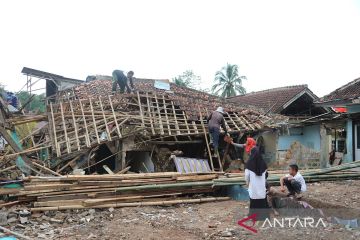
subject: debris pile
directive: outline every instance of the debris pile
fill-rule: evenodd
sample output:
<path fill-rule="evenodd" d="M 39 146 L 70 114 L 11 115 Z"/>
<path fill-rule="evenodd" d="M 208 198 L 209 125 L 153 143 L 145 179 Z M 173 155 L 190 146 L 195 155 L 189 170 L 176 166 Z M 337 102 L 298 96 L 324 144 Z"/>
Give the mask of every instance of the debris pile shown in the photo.
<path fill-rule="evenodd" d="M 93 208 L 128 207 L 135 206 L 158 205 L 168 205 L 184 203 L 200 203 L 204 202 L 228 200 L 230 198 L 224 197 L 199 197 L 199 194 L 206 193 L 214 193 L 218 188 L 213 186 L 212 180 L 218 178 L 218 174 L 184 174 L 167 172 L 167 173 L 132 174 L 104 175 L 70 175 L 62 177 L 41 177 L 31 176 L 24 179 L 24 188 L 12 194 L 18 198 L 18 202 L 29 202 L 33 205 L 31 212 L 42 211 Z M 196 195 L 190 198 L 187 195 L 195 195 Z"/>

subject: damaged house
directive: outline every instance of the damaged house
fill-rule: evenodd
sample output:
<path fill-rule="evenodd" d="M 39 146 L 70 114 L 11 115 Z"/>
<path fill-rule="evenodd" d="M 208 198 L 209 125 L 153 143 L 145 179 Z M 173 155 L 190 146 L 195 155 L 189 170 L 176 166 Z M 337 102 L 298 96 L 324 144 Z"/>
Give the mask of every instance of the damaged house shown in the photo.
<path fill-rule="evenodd" d="M 137 173 L 174 171 L 183 172 L 196 172 L 223 171 L 223 164 L 220 159 L 213 158 L 208 142 L 206 117 L 219 106 L 223 106 L 227 113 L 225 118 L 228 131 L 234 139 L 265 131 L 272 131 L 278 127 L 286 124 L 286 119 L 279 115 L 268 114 L 254 107 L 236 104 L 224 99 L 202 92 L 176 85 L 166 80 L 134 79 L 135 91 L 130 94 L 111 93 L 112 80 L 107 77 L 101 77 L 85 83 L 58 75 L 32 69 L 24 68 L 23 73 L 34 78 L 45 79 L 47 84 L 56 84 L 57 88 L 47 88 L 47 110 L 46 115 L 13 117 L 6 129 L 13 129 L 11 125 L 21 124 L 33 121 L 44 121 L 40 128 L 32 130 L 36 132 L 31 136 L 35 141 L 26 149 L 19 149 L 12 156 L 20 156 L 24 162 L 20 168 L 29 165 L 33 172 L 38 166 L 33 166 L 28 158 L 40 159 L 46 168 L 60 175 L 79 171 L 87 173 L 102 173 L 117 172 L 126 170 Z M 70 82 L 72 84 L 61 88 Z M 19 153 L 26 150 L 26 154 Z"/>
<path fill-rule="evenodd" d="M 335 123 L 343 130 L 341 136 L 334 136 L 332 147 L 337 152 L 342 152 L 344 155 L 344 162 L 350 162 L 360 160 L 360 77 L 339 88 L 327 95 L 317 100 L 316 105 L 324 107 L 330 107 L 340 114 L 343 117 L 333 122 Z"/>
<path fill-rule="evenodd" d="M 289 86 L 271 89 L 255 92 L 230 98 L 228 100 L 234 103 L 251 105 L 262 109 L 266 112 L 270 112 L 283 115 L 289 118 L 289 128 L 272 131 L 263 132 L 258 136 L 263 142 L 265 155 L 269 162 L 273 162 L 273 166 L 286 166 L 289 161 L 295 161 L 301 166 L 307 168 L 314 168 L 326 166 L 328 159 L 328 153 L 330 152 L 332 135 L 331 129 L 336 127 L 331 125 L 332 119 L 340 117 L 327 107 L 315 105 L 315 103 L 319 98 L 309 89 L 307 85 L 297 85 L 295 86 Z M 337 133 L 339 142 L 341 134 Z M 342 129 L 338 128 L 338 132 L 342 132 Z M 341 141 L 339 145 L 341 148 Z"/>

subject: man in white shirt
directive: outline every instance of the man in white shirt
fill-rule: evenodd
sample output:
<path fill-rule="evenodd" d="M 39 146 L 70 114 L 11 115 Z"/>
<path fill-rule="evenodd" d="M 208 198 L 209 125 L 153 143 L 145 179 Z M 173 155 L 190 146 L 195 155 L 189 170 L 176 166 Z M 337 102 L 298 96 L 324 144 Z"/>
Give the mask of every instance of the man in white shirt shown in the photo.
<path fill-rule="evenodd" d="M 298 171 L 298 166 L 295 164 L 293 164 L 289 166 L 289 174 L 286 175 L 280 179 L 281 191 L 285 193 L 285 189 L 284 185 L 286 186 L 289 192 L 288 196 L 294 195 L 299 199 L 303 196 L 300 194 L 306 191 L 306 185 L 305 181 L 303 177 Z"/>

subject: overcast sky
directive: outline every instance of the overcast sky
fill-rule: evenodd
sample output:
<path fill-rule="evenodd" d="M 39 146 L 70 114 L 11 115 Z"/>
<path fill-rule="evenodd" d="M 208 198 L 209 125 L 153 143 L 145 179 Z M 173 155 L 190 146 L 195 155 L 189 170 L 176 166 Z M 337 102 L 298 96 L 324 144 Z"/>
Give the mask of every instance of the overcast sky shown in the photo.
<path fill-rule="evenodd" d="M 307 84 L 317 95 L 321 96 L 360 76 L 360 0 L 301 0 L 297 1 L 285 0 L 244 1 L 238 0 L 168 0 L 90 1 L 73 1 L 2 0 L 0 4 L 0 82 L 12 91 L 19 90 L 25 83 L 25 78 L 20 72 L 24 66 L 54 73 L 68 77 L 83 79 L 92 74 L 101 74 L 110 75 L 113 69 L 134 70 L 137 77 L 170 79 L 188 69 L 192 69 L 196 74 L 201 76 L 203 89 L 211 86 L 215 72 L 228 62 L 239 65 L 241 74 L 247 76 L 247 80 L 242 83 L 248 92 L 288 85 Z"/>

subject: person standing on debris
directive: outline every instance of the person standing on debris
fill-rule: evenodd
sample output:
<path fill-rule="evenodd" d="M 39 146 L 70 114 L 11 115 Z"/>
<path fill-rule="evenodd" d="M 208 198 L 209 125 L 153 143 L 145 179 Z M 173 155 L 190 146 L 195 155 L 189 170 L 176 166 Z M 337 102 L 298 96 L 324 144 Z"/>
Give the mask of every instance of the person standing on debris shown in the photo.
<path fill-rule="evenodd" d="M 292 163 L 289 167 L 289 174 L 286 175 L 280 179 L 281 191 L 285 193 L 285 189 L 284 185 L 286 186 L 289 192 L 288 196 L 290 196 L 294 195 L 299 199 L 303 196 L 300 194 L 306 191 L 306 183 L 303 177 L 299 172 L 298 169 L 298 165 Z"/>
<path fill-rule="evenodd" d="M 248 188 L 250 199 L 249 216 L 257 214 L 257 220 L 264 220 L 269 217 L 269 209 L 267 199 L 266 189 L 266 185 L 267 165 L 263 159 L 258 146 L 256 146 L 256 141 L 252 138 L 248 138 L 246 144 L 244 145 L 246 153 L 250 153 L 249 158 L 245 166 L 245 180 L 248 186 Z"/>
<path fill-rule="evenodd" d="M 125 75 L 122 70 L 114 70 L 112 74 L 113 78 L 112 91 L 116 93 L 117 85 L 118 84 L 120 88 L 120 93 L 124 93 L 125 87 L 127 92 L 127 93 L 131 93 L 131 91 L 130 87 L 129 87 L 127 82 L 128 80 L 126 76 Z"/>
<path fill-rule="evenodd" d="M 225 113 L 222 107 L 218 107 L 217 110 L 212 112 L 208 117 L 208 126 L 211 139 L 210 142 L 211 143 L 213 144 L 214 150 L 218 157 L 219 157 L 218 150 L 219 144 L 220 130 L 220 126 L 222 127 L 225 132 L 226 135 L 227 133 L 227 131 L 225 123 L 224 116 Z"/>

